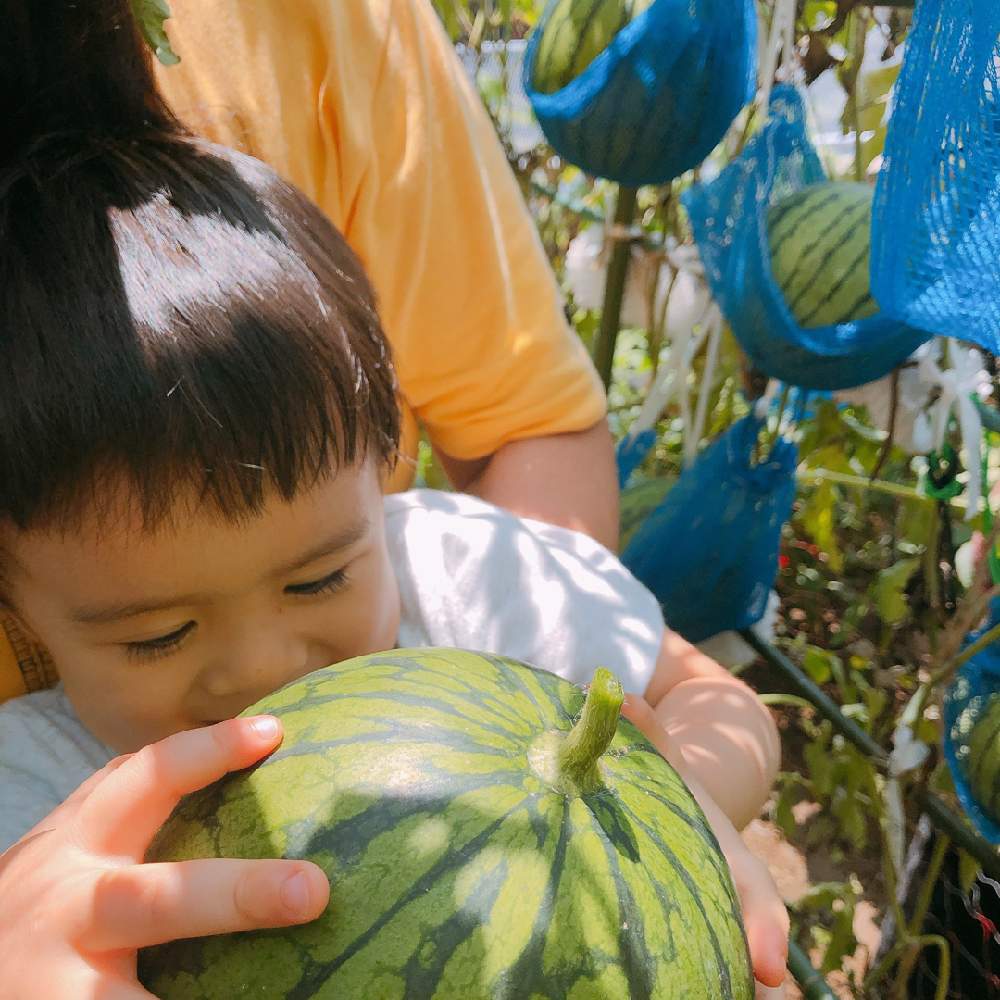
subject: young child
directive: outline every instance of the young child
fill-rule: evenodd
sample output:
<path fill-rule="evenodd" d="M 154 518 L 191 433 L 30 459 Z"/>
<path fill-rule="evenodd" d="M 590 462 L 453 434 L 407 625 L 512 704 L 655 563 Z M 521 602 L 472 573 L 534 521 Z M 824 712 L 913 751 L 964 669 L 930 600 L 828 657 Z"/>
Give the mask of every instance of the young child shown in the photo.
<path fill-rule="evenodd" d="M 314 206 L 259 162 L 185 136 L 157 97 L 126 0 L 95 2 L 0 0 L 0 416 L 0 596 L 6 609 L 52 654 L 62 685 L 0 707 L 0 850 L 0 959 L 0 997 L 49 999 L 148 997 L 135 981 L 135 949 L 167 939 L 309 921 L 326 905 L 328 886 L 319 868 L 301 862 L 209 860 L 177 865 L 143 865 L 147 844 L 180 796 L 269 753 L 282 739 L 276 719 L 231 719 L 267 692 L 327 663 L 400 645 L 456 645 L 520 657 L 580 683 L 605 664 L 635 693 L 626 711 L 687 779 L 714 826 L 740 891 L 756 977 L 773 986 L 783 979 L 786 917 L 765 870 L 749 856 L 734 829 L 756 815 L 774 775 L 778 752 L 773 723 L 751 691 L 665 629 L 654 601 L 604 548 L 582 535 L 512 516 L 472 498 L 420 492 L 382 500 L 381 483 L 395 456 L 399 424 L 391 363 L 365 276 L 345 244 Z"/>

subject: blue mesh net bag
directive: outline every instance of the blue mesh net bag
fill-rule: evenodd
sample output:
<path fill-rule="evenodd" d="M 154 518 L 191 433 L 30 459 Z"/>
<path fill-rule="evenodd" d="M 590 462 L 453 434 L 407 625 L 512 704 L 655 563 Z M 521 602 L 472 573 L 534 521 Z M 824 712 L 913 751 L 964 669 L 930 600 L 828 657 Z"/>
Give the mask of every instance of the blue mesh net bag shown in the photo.
<path fill-rule="evenodd" d="M 525 54 L 524 85 L 545 136 L 560 155 L 590 173 L 630 186 L 665 183 L 701 162 L 723 137 L 731 122 L 754 93 L 756 69 L 756 14 L 753 0 L 656 0 L 629 21 L 629 10 L 643 8 L 643 0 L 550 0 Z M 608 41 L 588 64 L 596 28 L 610 12 L 617 18 L 605 32 Z M 570 79 L 574 65 L 585 63 L 585 68 Z"/>
<path fill-rule="evenodd" d="M 807 137 L 802 102 L 793 86 L 783 85 L 774 89 L 769 122 L 748 143 L 742 155 L 710 183 L 692 186 L 684 197 L 710 287 L 742 348 L 757 367 L 771 377 L 805 389 L 832 390 L 853 388 L 886 375 L 931 335 L 878 313 L 859 320 L 818 326 L 800 326 L 772 273 L 768 223 L 769 211 L 794 194 L 826 180 L 818 158 Z M 814 229 L 803 221 L 800 235 L 805 253 Z M 803 284 L 807 291 L 814 289 L 808 280 Z M 862 250 L 867 257 L 867 239 Z"/>
<path fill-rule="evenodd" d="M 872 284 L 874 293 L 885 313 L 941 335 L 957 336 L 997 353 L 1000 349 L 1000 4 L 994 0 L 920 0 L 907 44 L 885 150 L 885 161 L 876 192 L 872 234 Z"/>
<path fill-rule="evenodd" d="M 988 712 L 993 698 L 1000 697 L 1000 643 L 994 643 L 977 653 L 961 667 L 946 693 L 944 705 L 944 751 L 961 804 L 978 832 L 994 843 L 1000 844 L 1000 825 L 990 814 L 974 790 L 974 774 L 970 751 L 979 722 L 986 728 L 979 731 L 989 733 L 993 727 Z M 1000 623 L 1000 600 L 994 600 L 987 625 L 967 638 L 966 647 Z M 995 786 L 994 793 L 1000 793 L 1000 786 Z M 992 736 L 1000 736 L 999 729 Z"/>
<path fill-rule="evenodd" d="M 764 461 L 754 465 L 753 454 L 762 422 L 752 415 L 737 422 L 712 443 L 680 477 L 657 508 L 641 524 L 622 554 L 622 561 L 659 599 L 668 625 L 691 642 L 698 642 L 724 631 L 750 627 L 763 617 L 776 573 L 781 527 L 790 515 L 795 492 L 796 445 L 780 437 Z"/>
<path fill-rule="evenodd" d="M 653 446 L 656 439 L 656 431 L 651 429 L 646 429 L 635 436 L 627 435 L 620 440 L 616 447 L 616 462 L 618 474 L 618 483 L 620 491 L 625 489 L 633 473 L 637 469 Z"/>

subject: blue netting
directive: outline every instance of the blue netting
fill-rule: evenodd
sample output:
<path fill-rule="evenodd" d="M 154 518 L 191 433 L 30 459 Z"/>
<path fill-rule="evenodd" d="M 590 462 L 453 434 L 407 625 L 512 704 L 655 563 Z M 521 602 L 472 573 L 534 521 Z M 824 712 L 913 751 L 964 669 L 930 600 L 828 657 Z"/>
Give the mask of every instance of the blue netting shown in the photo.
<path fill-rule="evenodd" d="M 857 322 L 803 329 L 797 324 L 772 276 L 766 214 L 773 203 L 803 187 L 826 180 L 820 162 L 807 137 L 802 102 L 794 88 L 786 85 L 774 88 L 770 120 L 747 145 L 741 157 L 732 163 L 711 183 L 694 186 L 683 196 L 711 289 L 743 349 L 758 368 L 769 376 L 803 388 L 833 390 L 854 387 L 884 376 L 916 349 L 930 335 L 879 314 Z"/>
<path fill-rule="evenodd" d="M 655 443 L 656 439 L 656 432 L 652 429 L 647 429 L 634 436 L 628 434 L 620 440 L 616 448 L 616 461 L 618 473 L 619 490 L 624 490 L 636 468 L 641 464 Z"/>
<path fill-rule="evenodd" d="M 885 162 L 876 191 L 872 236 L 872 290 L 884 312 L 923 329 L 973 342 L 992 352 L 1000 352 L 1000 2 L 990 0 L 920 0 L 908 39 L 885 150 Z"/>
<path fill-rule="evenodd" d="M 533 86 L 535 60 L 546 21 L 557 4 L 552 0 L 529 43 L 525 59 L 524 86 L 548 142 L 565 158 L 590 173 L 630 186 L 664 183 L 699 164 L 722 139 L 730 123 L 754 93 L 756 70 L 756 14 L 753 0 L 657 0 L 615 36 L 611 44 L 574 80 L 552 94 L 539 93 Z"/>
<path fill-rule="evenodd" d="M 991 696 L 1000 694 L 1000 643 L 995 643 L 980 651 L 962 666 L 946 693 L 944 704 L 944 753 L 952 775 L 960 802 L 979 833 L 995 844 L 1000 844 L 1000 826 L 981 809 L 966 779 L 965 766 L 968 739 L 971 731 Z M 989 621 L 983 629 L 968 636 L 966 645 L 971 644 L 1000 622 L 1000 599 L 992 603 Z"/>
<path fill-rule="evenodd" d="M 659 599 L 669 626 L 693 643 L 727 630 L 750 627 L 762 618 L 776 573 L 781 527 L 790 515 L 795 491 L 794 473 L 798 451 L 793 443 L 780 438 L 764 463 L 753 465 L 752 456 L 762 422 L 751 415 L 735 423 L 702 453 L 635 533 L 622 555 L 622 561 Z"/>

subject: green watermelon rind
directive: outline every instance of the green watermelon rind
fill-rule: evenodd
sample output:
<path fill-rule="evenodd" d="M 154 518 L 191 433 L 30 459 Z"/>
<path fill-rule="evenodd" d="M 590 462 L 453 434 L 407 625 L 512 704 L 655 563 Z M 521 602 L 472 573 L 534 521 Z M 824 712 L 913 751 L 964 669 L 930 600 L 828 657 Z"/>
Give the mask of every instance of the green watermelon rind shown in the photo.
<path fill-rule="evenodd" d="M 768 212 L 768 233 L 772 274 L 798 324 L 804 328 L 815 328 L 863 319 L 878 313 L 878 307 L 870 291 L 870 234 L 872 189 L 868 185 L 851 182 L 824 182 L 801 189 L 776 203 Z"/>
<path fill-rule="evenodd" d="M 608 788 L 578 799 L 554 794 L 527 765 L 528 748 L 540 735 L 569 730 L 583 703 L 581 690 L 550 674 L 489 654 L 427 649 L 394 651 L 341 664 L 310 675 L 246 710 L 281 716 L 286 740 L 267 761 L 184 799 L 154 842 L 148 860 L 180 860 L 201 855 L 307 857 L 321 865 L 331 879 L 331 905 L 318 921 L 303 927 L 172 943 L 140 954 L 141 981 L 162 1000 L 216 1000 L 221 996 L 450 1000 L 666 998 L 695 996 L 709 1000 L 750 1000 L 754 992 L 737 896 L 710 826 L 678 776 L 634 727 L 623 721 L 601 765 Z"/>
<path fill-rule="evenodd" d="M 971 789 L 977 801 L 986 813 L 995 821 L 1000 822 L 1000 696 L 992 696 L 971 728 L 965 756 L 966 775 Z"/>
<path fill-rule="evenodd" d="M 532 80 L 535 90 L 548 95 L 557 92 L 579 77 L 611 43 L 620 31 L 651 4 L 654 0 L 555 0 L 551 13 L 547 13 L 540 24 L 541 35 L 536 52 Z"/>

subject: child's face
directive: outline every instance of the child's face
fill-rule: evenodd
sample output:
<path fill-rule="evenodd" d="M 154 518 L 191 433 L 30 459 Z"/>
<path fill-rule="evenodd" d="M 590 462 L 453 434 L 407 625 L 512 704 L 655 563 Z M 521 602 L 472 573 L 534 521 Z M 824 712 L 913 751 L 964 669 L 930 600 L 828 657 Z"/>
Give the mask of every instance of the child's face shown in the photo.
<path fill-rule="evenodd" d="M 77 534 L 61 533 L 56 529 L 20 532 L 6 526 L 0 533 L 10 581 L 10 597 L 20 617 L 52 654 L 75 710 L 93 734 L 122 753 L 169 735 L 233 716 L 264 695 L 309 671 L 352 656 L 394 647 L 399 621 L 399 592 L 386 550 L 380 485 L 376 469 L 369 463 L 341 471 L 288 503 L 272 496 L 261 515 L 234 526 L 208 511 L 178 512 L 153 533 L 143 532 L 138 524 L 85 525 Z"/>

